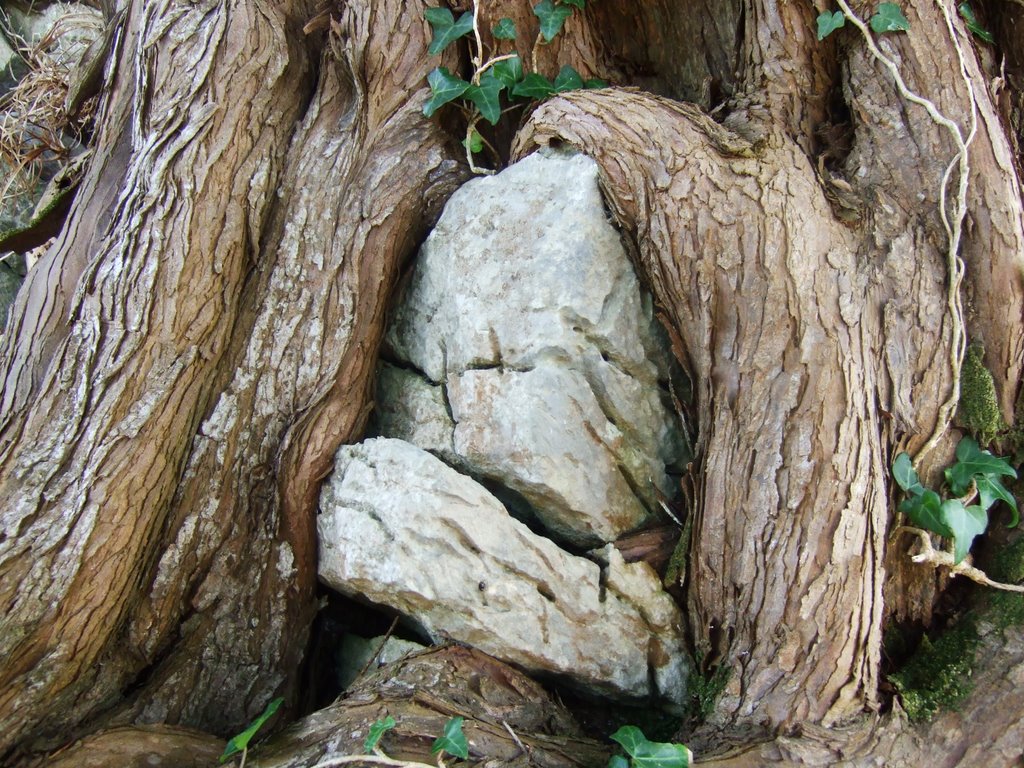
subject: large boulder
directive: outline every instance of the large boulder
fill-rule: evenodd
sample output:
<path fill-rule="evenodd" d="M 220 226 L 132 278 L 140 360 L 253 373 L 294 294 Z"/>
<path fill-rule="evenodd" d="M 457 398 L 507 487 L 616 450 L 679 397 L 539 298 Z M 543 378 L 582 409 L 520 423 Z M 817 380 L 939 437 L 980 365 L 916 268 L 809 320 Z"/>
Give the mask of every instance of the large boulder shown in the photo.
<path fill-rule="evenodd" d="M 596 163 L 582 155 L 540 151 L 496 175 L 470 181 L 454 195 L 420 253 L 408 287 L 387 335 L 386 354 L 396 366 L 383 369 L 377 392 L 379 434 L 406 439 L 438 455 L 457 468 L 519 498 L 555 539 L 578 547 L 611 541 L 646 522 L 657 507 L 658 494 L 675 495 L 669 470 L 684 461 L 687 455 L 667 390 L 671 356 L 647 295 L 642 291 L 616 230 L 608 220 L 599 189 Z"/>
<path fill-rule="evenodd" d="M 590 692 L 625 698 L 655 697 L 679 703 L 685 699 L 688 668 L 683 645 L 681 611 L 662 589 L 658 577 L 645 562 L 626 564 L 612 545 L 601 553 L 605 566 L 566 552 L 509 515 L 504 506 L 478 483 L 456 471 L 431 454 L 401 440 L 379 438 L 339 449 L 333 474 L 323 487 L 318 518 L 320 580 L 341 593 L 391 607 L 412 618 L 431 640 L 457 639 L 534 673 L 552 673 Z"/>

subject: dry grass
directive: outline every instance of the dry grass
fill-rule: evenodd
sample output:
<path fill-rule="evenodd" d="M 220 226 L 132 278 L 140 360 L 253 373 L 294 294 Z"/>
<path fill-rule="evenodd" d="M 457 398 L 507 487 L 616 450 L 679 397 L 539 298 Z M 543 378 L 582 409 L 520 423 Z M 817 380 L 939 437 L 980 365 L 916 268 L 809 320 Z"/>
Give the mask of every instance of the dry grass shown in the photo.
<path fill-rule="evenodd" d="M 9 17 L 0 9 L 0 24 L 28 67 L 28 71 L 12 90 L 0 97 L 0 160 L 13 171 L 0 189 L 0 206 L 32 192 L 48 165 L 52 169 L 68 160 L 73 149 L 83 143 L 91 130 L 94 107 L 88 103 L 73 122 L 67 118 L 64 107 L 74 63 L 78 61 L 91 39 L 103 31 L 95 14 L 84 11 L 72 11 L 59 18 L 48 33 L 33 45 L 13 32 Z"/>

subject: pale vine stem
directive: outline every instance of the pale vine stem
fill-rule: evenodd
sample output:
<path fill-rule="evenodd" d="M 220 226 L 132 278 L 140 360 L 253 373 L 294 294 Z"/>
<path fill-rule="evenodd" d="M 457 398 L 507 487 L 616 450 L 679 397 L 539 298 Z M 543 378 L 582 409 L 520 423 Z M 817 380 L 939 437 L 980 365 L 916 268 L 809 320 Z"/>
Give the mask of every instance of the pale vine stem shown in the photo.
<path fill-rule="evenodd" d="M 479 2 L 473 2 L 473 30 L 475 42 L 475 49 L 472 53 L 471 59 L 474 66 L 474 72 L 472 79 L 473 85 L 479 85 L 480 78 L 484 71 L 498 61 L 507 58 L 511 58 L 511 55 L 483 62 L 483 47 L 479 27 Z M 478 167 L 473 159 L 472 144 L 472 138 L 477 124 L 481 117 L 478 111 L 473 111 L 476 113 L 468 119 L 464 143 L 467 161 L 472 173 L 483 175 L 494 175 L 495 171 Z"/>
<path fill-rule="evenodd" d="M 871 54 L 891 75 L 901 96 L 912 103 L 924 108 L 934 123 L 947 130 L 956 145 L 957 152 L 943 173 L 939 194 L 940 216 L 947 235 L 947 262 L 948 280 L 947 307 L 950 313 L 952 338 L 950 360 L 952 383 L 950 396 L 940 407 L 936 425 L 928 440 L 917 453 L 915 464 L 924 458 L 945 435 L 959 402 L 962 365 L 966 349 L 962 296 L 960 290 L 965 273 L 965 263 L 959 254 L 966 214 L 970 170 L 968 150 L 978 131 L 978 105 L 963 49 L 958 37 L 949 8 L 943 0 L 937 0 L 957 55 L 961 75 L 970 100 L 970 129 L 966 140 L 959 125 L 941 113 L 935 103 L 913 92 L 906 84 L 896 64 L 880 50 L 864 22 L 854 13 L 845 0 L 836 0 L 844 14 L 859 30 Z M 954 554 L 935 550 L 928 532 L 915 527 L 900 526 L 893 534 L 910 533 L 918 537 L 921 543 L 921 551 L 912 557 L 913 562 L 930 565 L 934 568 L 947 567 L 953 576 L 962 575 L 977 583 L 1000 590 L 1024 593 L 1024 585 L 1012 585 L 993 581 L 983 571 L 964 561 L 956 564 Z M 955 167 L 959 170 L 957 192 L 952 214 L 948 210 L 947 187 Z M 1012 0 L 1023 5 L 1024 0 Z"/>
<path fill-rule="evenodd" d="M 375 748 L 373 755 L 355 755 L 336 757 L 316 764 L 310 768 L 331 768 L 353 763 L 367 763 L 395 768 L 447 768 L 439 756 L 437 766 L 426 763 L 411 761 L 396 760 L 385 755 L 379 748 Z"/>
<path fill-rule="evenodd" d="M 934 102 L 917 94 L 908 87 L 897 65 L 879 49 L 866 24 L 854 13 L 845 0 L 838 0 L 838 4 L 846 17 L 861 33 L 871 54 L 891 75 L 901 96 L 907 100 L 925 109 L 933 122 L 948 131 L 958 151 L 943 174 L 939 195 L 940 214 L 947 236 L 947 268 L 948 276 L 947 307 L 950 315 L 952 340 L 949 359 L 952 379 L 950 396 L 940 406 L 935 427 L 930 437 L 917 453 L 914 463 L 919 463 L 939 442 L 947 431 L 959 402 L 961 372 L 966 346 L 962 297 L 960 292 L 965 270 L 964 263 L 959 253 L 966 210 L 970 170 L 968 150 L 977 132 L 977 101 L 967 68 L 963 49 L 959 42 L 950 12 L 943 0 L 936 0 L 943 14 L 951 40 L 957 53 L 961 74 L 970 98 L 970 131 L 966 139 L 957 123 L 942 114 Z M 959 180 L 955 204 L 951 215 L 948 209 L 946 188 L 953 171 L 959 167 Z"/>
<path fill-rule="evenodd" d="M 979 584 L 1000 590 L 1020 593 L 1024 593 L 1024 585 L 1006 584 L 992 580 L 985 572 L 964 561 L 956 564 L 954 554 L 935 550 L 928 532 L 919 528 L 908 526 L 900 526 L 894 532 L 894 537 L 906 532 L 919 538 L 921 546 L 921 551 L 911 557 L 912 561 L 919 564 L 929 564 L 935 568 L 948 567 L 952 576 L 961 575 Z"/>

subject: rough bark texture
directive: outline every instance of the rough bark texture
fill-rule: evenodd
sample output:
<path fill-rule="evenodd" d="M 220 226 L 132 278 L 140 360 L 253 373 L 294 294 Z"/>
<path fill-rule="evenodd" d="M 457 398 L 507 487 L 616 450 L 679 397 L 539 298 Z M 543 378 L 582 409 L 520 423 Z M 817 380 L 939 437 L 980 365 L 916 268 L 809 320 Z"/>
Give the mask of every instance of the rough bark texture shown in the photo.
<path fill-rule="evenodd" d="M 436 65 L 465 66 L 464 50 L 430 58 L 422 2 L 351 0 L 318 13 L 311 0 L 130 0 L 126 8 L 93 162 L 68 224 L 21 294 L 0 357 L 0 761 L 64 742 L 104 726 L 138 723 L 186 724 L 225 734 L 239 728 L 275 693 L 293 694 L 313 607 L 315 500 L 337 445 L 361 436 L 384 317 L 399 269 L 465 171 L 443 120 L 422 118 L 426 73 Z M 885 617 L 929 621 L 941 579 L 907 562 L 904 540 L 888 540 L 895 514 L 888 467 L 895 452 L 923 446 L 951 389 L 946 237 L 938 212 L 941 177 L 955 150 L 947 134 L 898 92 L 851 25 L 821 44 L 813 38 L 814 17 L 828 5 L 777 0 L 601 2 L 574 16 L 555 45 L 538 47 L 528 2 L 495 0 L 486 13 L 520 20 L 519 52 L 550 75 L 565 62 L 629 88 L 564 95 L 539 106 L 520 133 L 515 153 L 556 141 L 574 144 L 598 160 L 611 211 L 634 245 L 637 265 L 681 340 L 692 379 L 701 456 L 686 590 L 695 647 L 707 665 L 732 672 L 710 720 L 724 743 L 747 727 L 788 728 L 722 763 L 865 764 L 887 751 L 912 763 L 962 764 L 990 748 L 992 765 L 1011 764 L 1019 744 L 1019 686 L 996 683 L 998 665 L 1020 682 L 1020 631 L 993 638 L 977 674 L 986 681 L 958 714 L 914 731 L 896 718 L 828 728 L 878 706 L 881 632 Z M 968 336 L 983 342 L 1005 421 L 1012 424 L 1024 360 L 1024 225 L 1019 178 L 1021 4 L 981 4 L 1010 58 L 1001 84 L 948 2 L 903 0 L 911 31 L 879 40 L 912 87 L 967 130 L 970 82 L 978 103 L 963 254 Z M 950 453 L 951 435 L 922 468 L 930 481 Z M 985 722 L 987 748 L 966 729 Z"/>
<path fill-rule="evenodd" d="M 313 609 L 314 557 L 313 514 L 318 486 L 339 443 L 360 435 L 384 312 L 399 268 L 464 172 L 449 156 L 448 139 L 420 114 L 428 68 L 424 25 L 400 3 L 350 8 L 341 13 L 323 50 L 317 83 L 302 31 L 310 6 L 207 2 L 185 6 L 133 3 L 101 149 L 89 183 L 99 191 L 51 253 L 52 271 L 68 289 L 51 282 L 40 306 L 31 285 L 21 306 L 21 334 L 8 336 L 0 483 L 5 501 L 0 556 L 0 589 L 4 606 L 0 752 L 33 739 L 65 739 L 94 715 L 104 721 L 185 722 L 220 731 L 243 725 L 273 693 L 294 683 Z"/>

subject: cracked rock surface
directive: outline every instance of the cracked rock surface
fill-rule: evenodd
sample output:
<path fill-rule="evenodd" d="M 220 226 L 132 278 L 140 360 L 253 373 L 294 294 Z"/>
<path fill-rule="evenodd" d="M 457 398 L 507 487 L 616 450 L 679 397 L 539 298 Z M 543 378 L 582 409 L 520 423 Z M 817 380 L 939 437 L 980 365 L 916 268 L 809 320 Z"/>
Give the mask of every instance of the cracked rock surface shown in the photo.
<path fill-rule="evenodd" d="M 556 673 L 592 692 L 627 698 L 655 696 L 680 703 L 685 695 L 688 669 L 682 649 L 681 616 L 677 605 L 662 591 L 658 577 L 645 563 L 626 564 L 611 545 L 604 550 L 605 566 L 568 553 L 510 516 L 501 503 L 474 480 L 455 471 L 431 454 L 402 440 L 378 438 L 339 450 L 333 474 L 323 488 L 318 523 L 321 581 L 345 595 L 362 597 L 410 615 L 435 642 L 452 637 L 532 672 Z"/>
<path fill-rule="evenodd" d="M 542 151 L 493 176 L 474 179 L 455 193 L 420 253 L 408 287 L 387 336 L 387 355 L 398 367 L 385 367 L 379 381 L 377 399 L 380 434 L 405 439 L 438 455 L 457 468 L 521 496 L 549 535 L 578 548 L 602 544 L 642 525 L 656 508 L 658 492 L 674 497 L 673 482 L 665 471 L 686 459 L 678 423 L 665 391 L 670 355 L 647 296 L 643 293 L 616 231 L 607 218 L 598 186 L 597 164 L 585 156 Z"/>
<path fill-rule="evenodd" d="M 451 637 L 532 672 L 552 674 L 592 694 L 684 702 L 689 664 L 683 646 L 681 611 L 646 563 L 626 564 L 611 542 L 649 521 L 660 493 L 674 497 L 671 469 L 688 458 L 666 387 L 670 352 L 600 198 L 596 164 L 584 156 L 542 151 L 494 176 L 472 180 L 454 195 L 420 253 L 388 334 L 376 391 L 376 438 L 339 450 L 333 475 L 322 490 L 319 524 L 320 580 L 343 594 L 398 610 L 435 641 Z M 569 553 L 604 546 L 587 557 Z"/>

